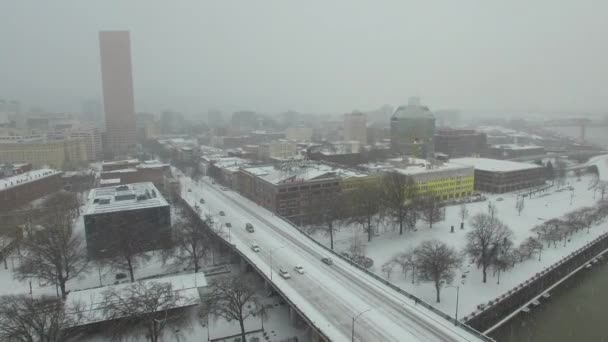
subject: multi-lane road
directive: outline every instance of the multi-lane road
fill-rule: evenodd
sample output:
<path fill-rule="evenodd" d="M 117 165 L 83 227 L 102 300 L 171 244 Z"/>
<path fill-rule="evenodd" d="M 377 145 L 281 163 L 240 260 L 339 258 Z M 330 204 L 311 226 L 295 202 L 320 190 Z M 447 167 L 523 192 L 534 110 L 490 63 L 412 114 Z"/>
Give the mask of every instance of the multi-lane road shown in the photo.
<path fill-rule="evenodd" d="M 338 258 L 332 258 L 334 265 L 327 265 L 320 260 L 324 257 L 331 257 L 327 251 L 303 235 L 288 223 L 231 190 L 225 190 L 207 180 L 195 181 L 181 174 L 182 196 L 189 205 L 201 207 L 201 215 L 212 214 L 217 230 L 273 282 L 274 286 L 290 300 L 307 319 L 332 341 L 350 341 L 354 317 L 365 311 L 355 322 L 354 341 L 481 341 L 481 339 L 428 310 Z M 279 269 L 287 270 L 292 278 L 285 279 L 279 275 Z M 246 223 L 251 223 L 255 230 L 252 234 L 245 229 Z M 294 271 L 294 266 L 302 266 L 304 274 Z M 251 248 L 253 242 L 259 246 L 258 253 Z M 226 223 L 230 223 L 232 227 L 227 229 Z M 224 217 L 218 214 L 224 210 Z M 205 201 L 202 205 L 201 198 Z"/>

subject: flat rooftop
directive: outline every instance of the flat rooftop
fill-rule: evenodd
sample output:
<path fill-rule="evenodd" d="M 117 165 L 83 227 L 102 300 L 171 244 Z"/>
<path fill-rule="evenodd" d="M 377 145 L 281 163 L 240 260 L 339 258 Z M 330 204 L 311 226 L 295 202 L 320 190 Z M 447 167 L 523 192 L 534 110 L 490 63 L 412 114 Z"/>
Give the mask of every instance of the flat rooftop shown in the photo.
<path fill-rule="evenodd" d="M 493 145 L 492 148 L 504 149 L 511 150 L 520 150 L 539 149 L 544 149 L 544 147 L 536 145 L 529 145 L 509 144 L 496 144 L 498 145 Z"/>
<path fill-rule="evenodd" d="M 500 160 L 485 158 L 457 158 L 449 160 L 453 163 L 470 166 L 472 166 L 477 170 L 492 172 L 509 172 L 541 168 L 541 166 L 534 164 L 516 162 L 504 160 Z"/>
<path fill-rule="evenodd" d="M 42 169 L 34 170 L 5 178 L 0 179 L 0 191 L 6 190 L 15 187 L 31 182 L 43 179 L 57 174 L 61 174 L 62 172 L 57 170 L 49 169 Z"/>
<path fill-rule="evenodd" d="M 87 200 L 87 205 L 84 214 L 87 215 L 108 213 L 112 212 L 136 210 L 168 206 L 168 202 L 162 196 L 152 182 L 145 182 L 141 183 L 137 183 L 92 189 Z"/>
<path fill-rule="evenodd" d="M 272 184 L 276 185 L 302 182 L 334 178 L 367 177 L 366 173 L 333 166 L 321 163 L 307 162 L 299 162 L 287 163 L 279 165 L 262 166 L 243 168 L 243 170 L 256 176 Z"/>
<path fill-rule="evenodd" d="M 103 160 L 102 165 L 109 165 L 107 166 L 116 165 L 133 164 L 137 164 L 141 162 L 137 159 L 128 159 L 126 160 L 108 161 L 104 161 Z"/>

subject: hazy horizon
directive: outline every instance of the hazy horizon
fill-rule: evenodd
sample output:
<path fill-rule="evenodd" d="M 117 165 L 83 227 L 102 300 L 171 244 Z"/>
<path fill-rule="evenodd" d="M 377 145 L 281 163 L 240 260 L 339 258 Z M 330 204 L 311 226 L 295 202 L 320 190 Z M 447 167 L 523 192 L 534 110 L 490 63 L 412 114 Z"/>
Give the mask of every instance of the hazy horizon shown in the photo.
<path fill-rule="evenodd" d="M 82 100 L 101 99 L 98 31 L 106 30 L 129 30 L 131 35 L 136 111 L 154 112 L 169 109 L 191 114 L 215 108 L 228 112 L 245 109 L 274 113 L 289 110 L 312 113 L 340 113 L 376 109 L 385 104 L 396 106 L 407 102 L 408 96 L 420 96 L 423 103 L 434 109 L 455 108 L 467 111 L 607 111 L 608 49 L 604 41 L 608 28 L 608 3 L 588 1 L 551 2 L 547 0 L 492 3 L 476 1 L 430 3 L 422 1 L 312 1 L 300 3 L 282 1 L 246 2 L 229 1 L 214 2 L 186 0 L 175 3 L 142 0 L 91 2 L 64 0 L 49 2 L 24 0 L 4 3 L 4 13 L 12 13 L 0 23 L 0 42 L 3 47 L 3 62 L 0 68 L 0 98 L 21 100 L 25 107 L 40 106 L 52 111 L 79 111 Z"/>

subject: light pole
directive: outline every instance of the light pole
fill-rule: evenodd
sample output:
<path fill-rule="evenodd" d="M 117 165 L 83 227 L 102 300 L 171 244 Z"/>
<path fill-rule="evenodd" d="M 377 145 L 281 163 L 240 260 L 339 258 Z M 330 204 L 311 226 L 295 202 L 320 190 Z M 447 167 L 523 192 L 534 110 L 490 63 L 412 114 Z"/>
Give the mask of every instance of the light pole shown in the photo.
<path fill-rule="evenodd" d="M 355 342 L 354 341 L 355 323 L 358 318 L 367 312 L 371 311 L 372 310 L 371 308 L 361 312 L 355 316 L 352 317 L 352 325 L 351 338 L 351 342 Z"/>
<path fill-rule="evenodd" d="M 446 288 L 456 288 L 457 292 L 456 302 L 455 319 L 455 325 L 458 325 L 458 315 L 459 297 L 459 285 L 453 286 L 455 285 L 446 285 Z"/>
<path fill-rule="evenodd" d="M 285 247 L 287 246 L 280 246 L 275 248 L 270 251 L 270 277 L 271 281 L 273 278 L 273 274 L 272 259 L 272 253 L 277 250 Z"/>

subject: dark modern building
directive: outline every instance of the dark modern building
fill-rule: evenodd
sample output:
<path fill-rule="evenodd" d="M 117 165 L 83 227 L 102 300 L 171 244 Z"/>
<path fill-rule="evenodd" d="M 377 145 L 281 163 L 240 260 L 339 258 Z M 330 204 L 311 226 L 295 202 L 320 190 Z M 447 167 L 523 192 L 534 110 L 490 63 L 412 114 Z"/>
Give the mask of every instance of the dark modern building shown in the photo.
<path fill-rule="evenodd" d="M 62 180 L 61 175 L 64 173 L 51 169 L 41 169 L 23 173 L 0 179 L 0 207 L 3 211 L 16 208 L 48 194 L 58 191 L 62 188 Z"/>
<path fill-rule="evenodd" d="M 485 133 L 477 132 L 473 130 L 461 129 L 439 129 L 434 137 L 435 152 L 446 154 L 449 158 L 453 158 L 473 156 L 480 156 L 486 154 L 487 144 L 487 138 Z"/>
<path fill-rule="evenodd" d="M 474 167 L 474 184 L 475 190 L 479 191 L 495 193 L 502 193 L 525 189 L 545 184 L 545 168 L 535 164 L 522 163 L 509 161 L 483 158 L 458 158 L 450 160 L 451 163 L 465 165 Z"/>
<path fill-rule="evenodd" d="M 136 127 L 131 58 L 130 36 L 128 31 L 101 31 L 99 35 L 101 62 L 103 97 L 107 138 L 107 147 L 109 152 L 114 155 L 125 155 L 134 149 L 136 142 Z"/>
<path fill-rule="evenodd" d="M 84 216 L 85 232 L 88 255 L 93 258 L 114 256 L 125 248 L 125 243 L 130 243 L 128 247 L 138 252 L 142 252 L 167 248 L 170 246 L 171 236 L 170 207 L 168 203 L 152 183 L 148 182 L 93 189 L 90 193 Z"/>
<path fill-rule="evenodd" d="M 428 107 L 420 105 L 420 100 L 417 98 L 410 98 L 407 106 L 399 106 L 391 118 L 391 148 L 395 153 L 425 159 L 434 153 L 433 139 L 435 132 L 435 119 Z"/>

